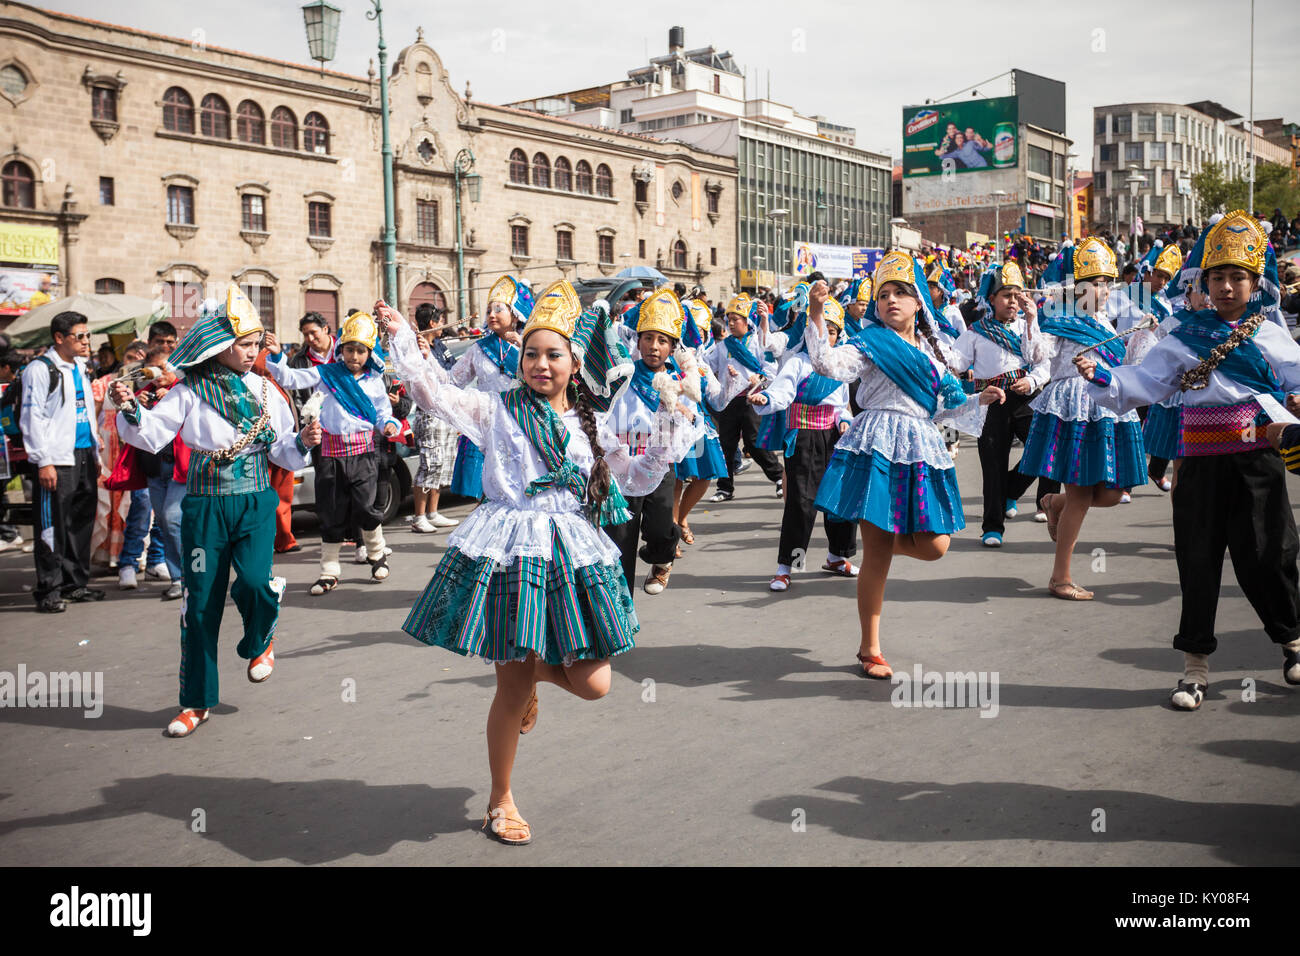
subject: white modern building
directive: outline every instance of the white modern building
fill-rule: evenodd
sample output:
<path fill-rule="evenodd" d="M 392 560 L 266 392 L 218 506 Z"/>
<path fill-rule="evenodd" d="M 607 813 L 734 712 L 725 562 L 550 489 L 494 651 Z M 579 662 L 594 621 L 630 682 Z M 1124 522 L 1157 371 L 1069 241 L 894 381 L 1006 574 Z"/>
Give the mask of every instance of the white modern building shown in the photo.
<path fill-rule="evenodd" d="M 669 52 L 628 73 L 628 79 L 596 87 L 509 104 L 586 124 L 686 143 L 716 154 L 737 157 L 738 171 L 736 266 L 738 285 L 771 284 L 773 273 L 791 274 L 794 241 L 881 248 L 889 243 L 891 161 L 888 156 L 855 147 L 856 131 L 756 94 L 729 52 L 720 52 L 713 46 L 685 51 L 683 28 L 673 27 L 669 33 Z M 645 170 L 634 183 L 638 201 L 648 203 L 651 191 L 667 190 L 674 194 L 678 184 L 654 182 L 653 170 Z"/>

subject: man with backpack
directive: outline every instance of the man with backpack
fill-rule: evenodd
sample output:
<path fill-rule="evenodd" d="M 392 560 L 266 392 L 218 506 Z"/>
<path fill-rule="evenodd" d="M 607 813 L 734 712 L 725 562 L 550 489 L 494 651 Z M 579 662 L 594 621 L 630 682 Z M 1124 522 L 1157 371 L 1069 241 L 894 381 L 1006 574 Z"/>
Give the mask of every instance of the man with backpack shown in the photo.
<path fill-rule="evenodd" d="M 39 613 L 65 612 L 67 602 L 101 601 L 106 592 L 89 587 L 90 543 L 97 503 L 98 437 L 89 377 L 86 370 L 90 336 L 85 315 L 67 310 L 51 319 L 50 332 L 55 345 L 27 365 L 22 377 L 20 425 L 27 457 L 36 474 L 34 512 L 36 583 L 33 593 Z"/>

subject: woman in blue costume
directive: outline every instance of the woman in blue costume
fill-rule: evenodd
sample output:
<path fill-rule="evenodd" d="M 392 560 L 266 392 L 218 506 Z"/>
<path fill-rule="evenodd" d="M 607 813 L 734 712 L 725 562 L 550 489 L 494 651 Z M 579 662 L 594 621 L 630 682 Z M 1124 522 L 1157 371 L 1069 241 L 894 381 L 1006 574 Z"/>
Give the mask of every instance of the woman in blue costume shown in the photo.
<path fill-rule="evenodd" d="M 858 657 L 868 678 L 887 679 L 894 673 L 881 653 L 880 628 L 885 582 L 895 553 L 931 562 L 945 555 L 952 534 L 965 526 L 955 467 L 934 420 L 936 416 L 1005 400 L 1003 390 L 991 385 L 976 397 L 967 395 L 949 369 L 937 339 L 927 282 L 919 264 L 903 251 L 893 251 L 881 258 L 874 277 L 875 296 L 860 330 L 844 346 L 829 347 L 824 314 L 827 286 L 821 281 L 810 290 L 809 323 L 805 338 L 812 368 L 817 374 L 847 382 L 858 380 L 857 401 L 862 409 L 838 442 L 817 493 L 816 508 L 840 520 L 859 522 L 863 543 L 863 560 L 858 579 L 858 601 L 861 635 Z"/>
<path fill-rule="evenodd" d="M 1054 566 L 1048 586 L 1051 595 L 1066 600 L 1092 600 L 1094 594 L 1071 581 L 1071 556 L 1087 512 L 1091 508 L 1119 505 L 1124 489 L 1142 485 L 1148 480 L 1140 420 L 1133 410 L 1120 415 L 1094 401 L 1074 367 L 1074 358 L 1082 352 L 1097 356 L 1108 369 L 1124 364 L 1126 347 L 1105 315 L 1110 281 L 1118 277 L 1115 254 L 1102 240 L 1090 236 L 1072 249 L 1063 250 L 1045 277 L 1046 282 L 1063 281 L 1062 301 L 1050 298 L 1039 314 L 1039 333 L 1031 344 L 1033 363 L 1048 361 L 1051 379 L 1031 405 L 1034 415 L 1019 468 L 1023 475 L 1038 475 L 1061 481 L 1064 492 L 1043 496 L 1042 505 L 1048 516 L 1048 533 L 1056 545 Z"/>
<path fill-rule="evenodd" d="M 492 285 L 488 295 L 486 322 L 489 331 L 464 353 L 451 370 L 451 380 L 457 387 L 466 388 L 472 383 L 482 390 L 491 393 L 504 391 L 516 385 L 519 337 L 516 325 L 528 321 L 533 305 L 532 295 L 528 287 L 509 276 L 503 276 Z M 463 435 L 459 439 L 450 492 L 477 500 L 483 496 L 482 477 L 484 459 L 482 451 Z"/>

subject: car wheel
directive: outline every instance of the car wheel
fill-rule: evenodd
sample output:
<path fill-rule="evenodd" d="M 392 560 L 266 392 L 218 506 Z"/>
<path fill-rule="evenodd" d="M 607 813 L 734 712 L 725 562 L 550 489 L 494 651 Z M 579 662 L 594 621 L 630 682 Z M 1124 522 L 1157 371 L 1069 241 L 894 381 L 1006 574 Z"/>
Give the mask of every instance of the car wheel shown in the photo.
<path fill-rule="evenodd" d="M 381 514 L 382 522 L 386 524 L 396 518 L 403 499 L 400 481 L 394 469 L 390 469 L 385 482 L 379 487 L 377 497 L 377 509 Z"/>

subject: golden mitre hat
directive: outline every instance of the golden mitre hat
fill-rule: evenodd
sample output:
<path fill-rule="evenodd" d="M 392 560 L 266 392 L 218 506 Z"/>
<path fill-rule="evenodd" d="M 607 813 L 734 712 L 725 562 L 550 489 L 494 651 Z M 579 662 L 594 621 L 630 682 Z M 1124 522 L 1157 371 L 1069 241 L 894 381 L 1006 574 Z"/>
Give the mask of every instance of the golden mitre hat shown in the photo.
<path fill-rule="evenodd" d="M 582 307 L 576 292 L 568 280 L 558 280 L 547 287 L 537 300 L 530 317 L 522 333 L 525 340 L 531 332 L 542 329 L 554 331 L 569 339 L 573 337 L 578 319 L 582 313 Z"/>
<path fill-rule="evenodd" d="M 1074 276 L 1076 280 L 1099 277 L 1118 278 L 1116 255 L 1104 241 L 1094 236 L 1090 236 L 1083 239 L 1074 249 Z"/>
<path fill-rule="evenodd" d="M 638 334 L 649 331 L 659 332 L 675 340 L 681 338 L 681 327 L 683 316 L 681 303 L 670 287 L 661 287 L 640 303 L 636 328 Z"/>
<path fill-rule="evenodd" d="M 927 283 L 932 283 L 941 284 L 943 275 L 943 270 L 942 265 L 936 260 L 927 275 Z"/>
<path fill-rule="evenodd" d="M 841 332 L 844 330 L 845 318 L 845 314 L 843 306 L 837 301 L 831 298 L 827 298 L 823 305 L 823 315 L 824 319 L 837 327 Z"/>
<path fill-rule="evenodd" d="M 874 287 L 874 283 L 873 278 L 868 276 L 861 279 L 856 295 L 856 302 L 864 304 L 869 304 L 872 299 Z"/>
<path fill-rule="evenodd" d="M 1003 286 L 1013 286 L 1022 289 L 1026 288 L 1024 275 L 1015 261 L 1009 261 L 1001 267 L 1001 278 Z"/>
<path fill-rule="evenodd" d="M 683 304 L 691 313 L 695 321 L 703 331 L 707 332 L 712 320 L 712 313 L 707 304 L 697 299 L 685 301 Z"/>
<path fill-rule="evenodd" d="M 1162 271 L 1172 279 L 1178 274 L 1182 267 L 1183 259 L 1181 251 L 1177 244 L 1171 243 L 1164 248 L 1157 258 L 1152 271 Z"/>
<path fill-rule="evenodd" d="M 369 314 L 362 312 L 356 312 L 347 318 L 340 329 L 337 343 L 338 347 L 350 343 L 360 344 L 373 351 L 378 341 L 379 331 L 375 319 Z"/>
<path fill-rule="evenodd" d="M 497 303 L 502 303 L 508 306 L 513 306 L 516 292 L 516 282 L 510 275 L 503 275 L 494 282 L 489 291 L 487 299 L 488 304 Z"/>
<path fill-rule="evenodd" d="M 891 281 L 899 282 L 915 288 L 915 263 L 911 255 L 902 251 L 896 250 L 886 253 L 880 260 L 875 270 L 873 285 L 875 289 L 879 289 L 884 284 Z"/>
<path fill-rule="evenodd" d="M 1245 210 L 1237 210 L 1227 214 L 1209 230 L 1205 243 L 1202 264 L 1204 270 L 1226 265 L 1237 265 L 1257 275 L 1262 275 L 1265 269 L 1268 239 L 1261 225 Z"/>
<path fill-rule="evenodd" d="M 262 332 L 264 328 L 256 309 L 247 296 L 238 285 L 232 283 L 228 288 L 226 304 L 226 315 L 236 339 L 255 332 Z"/>
<path fill-rule="evenodd" d="M 752 302 L 751 297 L 744 293 L 739 293 L 728 302 L 726 309 L 727 314 L 737 314 L 748 318 Z"/>

